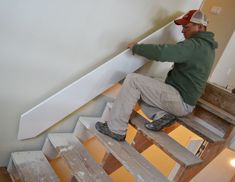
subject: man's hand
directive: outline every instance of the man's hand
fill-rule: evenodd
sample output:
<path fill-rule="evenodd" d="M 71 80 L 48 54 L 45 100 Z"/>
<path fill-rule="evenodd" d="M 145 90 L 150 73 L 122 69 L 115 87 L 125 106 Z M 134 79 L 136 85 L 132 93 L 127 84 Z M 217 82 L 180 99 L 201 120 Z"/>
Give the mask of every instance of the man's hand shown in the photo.
<path fill-rule="evenodd" d="M 128 48 L 132 49 L 137 43 L 138 42 L 132 42 L 128 44 Z"/>

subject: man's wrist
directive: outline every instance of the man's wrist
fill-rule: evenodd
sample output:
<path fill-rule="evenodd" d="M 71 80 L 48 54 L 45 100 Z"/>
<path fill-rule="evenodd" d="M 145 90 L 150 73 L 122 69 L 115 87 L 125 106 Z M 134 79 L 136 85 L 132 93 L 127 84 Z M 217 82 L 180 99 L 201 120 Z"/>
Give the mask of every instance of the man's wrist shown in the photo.
<path fill-rule="evenodd" d="M 135 55 L 137 47 L 138 47 L 138 44 L 137 44 L 133 46 L 132 49 L 132 54 Z"/>

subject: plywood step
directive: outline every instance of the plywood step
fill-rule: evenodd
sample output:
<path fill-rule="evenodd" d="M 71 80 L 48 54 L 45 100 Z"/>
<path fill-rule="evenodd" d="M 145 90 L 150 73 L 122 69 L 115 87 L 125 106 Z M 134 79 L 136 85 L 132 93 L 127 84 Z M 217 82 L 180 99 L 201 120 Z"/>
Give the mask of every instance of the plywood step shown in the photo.
<path fill-rule="evenodd" d="M 211 104 L 203 99 L 200 98 L 198 101 L 197 105 L 198 105 L 204 109 L 212 113 L 228 122 L 234 125 L 235 125 L 235 116 L 227 112 L 212 104 Z"/>
<path fill-rule="evenodd" d="M 73 176 L 73 180 L 77 181 L 96 182 L 94 181 L 110 182 L 112 181 L 110 177 L 106 174 L 102 167 L 98 164 L 96 162 L 89 154 L 85 148 L 77 138 L 71 133 L 53 133 L 48 135 L 48 138 L 51 143 L 55 148 L 59 154 L 66 162 L 71 171 Z"/>
<path fill-rule="evenodd" d="M 178 121 L 183 125 L 189 129 L 203 138 L 209 142 L 214 143 L 219 142 L 223 142 L 224 140 L 224 139 L 211 131 L 203 126 L 199 123 L 200 118 L 192 115 L 190 116 L 178 118 Z"/>
<path fill-rule="evenodd" d="M 148 122 L 146 119 L 139 115 L 137 115 L 131 119 L 131 122 L 137 130 L 141 131 L 143 134 L 155 144 L 158 146 L 165 152 L 175 160 L 182 165 L 186 166 L 190 166 L 201 163 L 203 161 L 202 160 L 195 156 L 189 151 L 184 147 L 178 143 L 164 132 L 161 131 L 157 132 L 146 129 L 144 125 L 147 121 Z"/>
<path fill-rule="evenodd" d="M 48 135 L 48 138 L 51 143 L 57 151 L 61 157 L 65 160 L 72 173 L 73 177 L 73 181 L 85 182 L 110 182 L 112 181 L 110 177 L 106 174 L 102 167 L 90 156 L 88 152 L 76 137 L 71 133 L 54 133 Z"/>
<path fill-rule="evenodd" d="M 59 182 L 59 180 L 49 163 L 46 158 L 42 152 L 43 151 L 28 151 L 26 152 L 15 152 L 11 154 L 11 159 L 14 166 L 18 174 L 17 176 L 19 177 L 21 181 L 26 182 L 36 182 L 40 181 L 47 182 Z"/>
<path fill-rule="evenodd" d="M 131 146 L 128 143 L 124 142 L 120 142 L 116 141 L 109 137 L 98 132 L 95 128 L 96 119 L 92 121 L 92 119 L 90 118 L 83 117 L 78 119 L 80 121 L 92 131 L 98 139 L 107 149 L 116 159 L 120 161 L 125 168 L 136 178 L 136 181 L 141 182 L 169 182 L 169 180 L 164 176 L 154 167 L 139 153 Z"/>

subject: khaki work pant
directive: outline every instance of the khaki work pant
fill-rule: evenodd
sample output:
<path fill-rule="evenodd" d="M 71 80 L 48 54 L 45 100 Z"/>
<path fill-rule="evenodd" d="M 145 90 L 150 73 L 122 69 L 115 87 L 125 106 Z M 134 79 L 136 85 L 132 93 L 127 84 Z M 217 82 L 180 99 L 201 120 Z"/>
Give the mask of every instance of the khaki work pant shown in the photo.
<path fill-rule="evenodd" d="M 107 122 L 109 129 L 113 132 L 121 135 L 125 135 L 126 133 L 130 116 L 135 106 L 138 101 L 140 102 L 141 108 L 148 117 L 152 119 L 157 119 L 161 117 L 168 112 L 176 116 L 183 116 L 189 114 L 194 108 L 194 106 L 191 106 L 183 102 L 182 97 L 176 89 L 170 85 L 156 79 L 151 78 L 146 76 L 134 73 L 127 75 L 127 76 L 117 97 L 115 100 L 111 110 L 111 119 Z"/>

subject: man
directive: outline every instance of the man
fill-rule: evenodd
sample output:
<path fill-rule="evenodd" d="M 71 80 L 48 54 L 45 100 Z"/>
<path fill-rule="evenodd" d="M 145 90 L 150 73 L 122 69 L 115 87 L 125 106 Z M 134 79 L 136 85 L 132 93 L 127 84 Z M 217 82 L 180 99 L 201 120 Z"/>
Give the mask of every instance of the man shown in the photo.
<path fill-rule="evenodd" d="M 199 10 L 191 10 L 180 19 L 174 21 L 176 25 L 181 25 L 185 40 L 176 44 L 166 44 L 160 45 L 129 43 L 128 47 L 132 50 L 133 53 L 147 58 L 151 60 L 155 60 L 163 62 L 168 61 L 174 62 L 174 66 L 169 72 L 165 81 L 164 82 L 134 73 L 127 75 L 120 92 L 115 101 L 111 110 L 111 120 L 105 123 L 97 122 L 96 125 L 96 129 L 100 132 L 111 137 L 116 140 L 121 141 L 125 140 L 126 133 L 130 116 L 137 102 L 141 102 L 142 109 L 147 108 L 150 110 L 156 110 L 155 114 L 147 115 L 154 121 L 145 124 L 145 127 L 151 130 L 158 131 L 174 122 L 176 118 L 175 116 L 183 116 L 192 112 L 196 104 L 197 100 L 201 95 L 206 84 L 214 60 L 215 52 L 215 48 L 217 48 L 217 42 L 214 41 L 214 34 L 211 32 L 207 32 L 206 29 L 208 22 L 206 16 Z"/>

